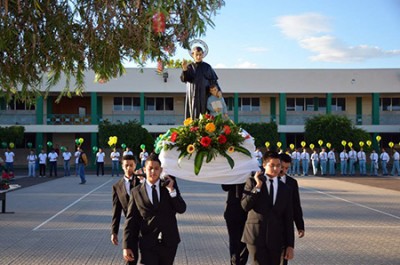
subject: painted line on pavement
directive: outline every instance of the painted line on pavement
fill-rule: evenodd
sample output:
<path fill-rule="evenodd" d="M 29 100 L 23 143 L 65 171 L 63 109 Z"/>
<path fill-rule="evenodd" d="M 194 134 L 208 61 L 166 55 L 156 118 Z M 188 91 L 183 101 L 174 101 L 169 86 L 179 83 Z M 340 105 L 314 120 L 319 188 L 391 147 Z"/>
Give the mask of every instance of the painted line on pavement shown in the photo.
<path fill-rule="evenodd" d="M 330 197 L 346 202 L 360 207 L 368 209 L 372 211 L 386 215 L 394 218 L 400 220 L 400 216 L 398 216 L 382 211 L 365 205 L 348 200 L 334 195 L 311 188 L 307 188 L 303 187 L 301 188 L 307 189 L 313 191 L 317 193 L 323 194 L 329 197 Z"/>
<path fill-rule="evenodd" d="M 35 231 L 49 222 L 76 204 L 94 192 L 101 188 L 107 184 L 112 181 L 114 181 L 114 179 L 111 179 L 96 188 L 87 193 L 78 199 L 74 202 L 69 205 L 62 210 L 57 213 L 42 223 L 38 226 L 33 229 L 32 231 Z"/>

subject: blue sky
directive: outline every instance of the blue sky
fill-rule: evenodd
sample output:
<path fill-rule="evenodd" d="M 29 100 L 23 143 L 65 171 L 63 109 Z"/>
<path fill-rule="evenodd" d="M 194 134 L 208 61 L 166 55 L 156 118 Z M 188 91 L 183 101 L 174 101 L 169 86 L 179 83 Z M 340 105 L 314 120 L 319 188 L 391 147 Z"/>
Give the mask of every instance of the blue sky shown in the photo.
<path fill-rule="evenodd" d="M 400 68 L 400 0 L 245 0 L 226 0 L 226 4 L 218 13 L 214 20 L 215 28 L 208 27 L 206 36 L 202 37 L 209 47 L 209 52 L 204 61 L 208 62 L 215 68 L 262 68 L 266 69 L 315 68 L 332 68 L 336 69 L 355 68 Z M 173 59 L 191 58 L 186 50 L 179 48 Z M 148 67 L 154 67 L 155 63 L 149 63 Z"/>

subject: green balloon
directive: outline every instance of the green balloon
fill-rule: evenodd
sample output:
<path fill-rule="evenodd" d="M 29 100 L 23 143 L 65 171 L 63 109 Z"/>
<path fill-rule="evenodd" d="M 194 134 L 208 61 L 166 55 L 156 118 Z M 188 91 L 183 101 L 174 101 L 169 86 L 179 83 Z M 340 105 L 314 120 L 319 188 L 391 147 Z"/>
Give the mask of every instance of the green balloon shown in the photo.
<path fill-rule="evenodd" d="M 50 141 L 48 141 L 47 144 L 48 147 L 50 147 L 54 144 Z"/>
<path fill-rule="evenodd" d="M 126 148 L 126 144 L 124 143 L 120 145 L 122 146 L 121 147 L 124 149 Z"/>
<path fill-rule="evenodd" d="M 38 147 L 40 149 L 44 148 L 43 147 L 43 145 L 39 144 Z"/>
<path fill-rule="evenodd" d="M 78 145 L 80 145 L 79 139 L 77 139 L 79 138 L 75 139 L 75 143 Z"/>
<path fill-rule="evenodd" d="M 28 148 L 31 148 L 32 147 L 32 143 L 30 142 L 27 143 Z"/>
<path fill-rule="evenodd" d="M 96 146 L 94 146 L 93 145 L 92 150 L 94 153 L 98 151 L 98 147 Z"/>
<path fill-rule="evenodd" d="M 7 147 L 7 143 L 6 142 L 2 142 L 2 144 L 1 144 L 3 148 L 6 148 Z"/>
<path fill-rule="evenodd" d="M 145 145 L 143 144 L 141 144 L 140 147 L 141 149 L 145 149 Z"/>

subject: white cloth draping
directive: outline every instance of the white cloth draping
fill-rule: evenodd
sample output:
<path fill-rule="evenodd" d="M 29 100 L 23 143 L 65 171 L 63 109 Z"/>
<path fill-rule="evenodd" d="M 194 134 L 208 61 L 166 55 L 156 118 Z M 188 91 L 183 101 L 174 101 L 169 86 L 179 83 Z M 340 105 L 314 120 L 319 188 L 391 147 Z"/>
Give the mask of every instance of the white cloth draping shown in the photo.
<path fill-rule="evenodd" d="M 228 155 L 234 160 L 235 164 L 232 170 L 226 158 L 220 155 L 208 163 L 204 160 L 200 171 L 197 176 L 194 172 L 194 164 L 195 152 L 189 160 L 188 157 L 184 157 L 178 160 L 180 152 L 175 148 L 170 150 L 162 150 L 160 153 L 159 158 L 162 164 L 163 170 L 163 174 L 167 174 L 182 179 L 191 181 L 202 182 L 217 184 L 237 184 L 244 183 L 247 178 L 251 176 L 251 172 L 260 170 L 257 160 L 254 155 L 255 148 L 254 139 L 250 137 L 243 142 L 242 147 L 246 148 L 251 153 L 252 157 L 250 157 L 242 153 L 238 152 L 229 153 Z"/>

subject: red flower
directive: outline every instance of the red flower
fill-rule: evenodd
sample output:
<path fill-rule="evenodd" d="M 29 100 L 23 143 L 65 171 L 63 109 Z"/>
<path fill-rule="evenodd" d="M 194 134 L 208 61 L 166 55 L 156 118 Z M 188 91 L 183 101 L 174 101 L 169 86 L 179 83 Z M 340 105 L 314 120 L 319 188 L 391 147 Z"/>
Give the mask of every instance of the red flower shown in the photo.
<path fill-rule="evenodd" d="M 211 115 L 207 113 L 206 115 L 205 113 L 205 118 L 207 119 L 211 119 L 215 118 Z"/>
<path fill-rule="evenodd" d="M 176 132 L 174 132 L 172 133 L 170 138 L 171 142 L 175 142 L 178 136 L 178 133 Z"/>
<path fill-rule="evenodd" d="M 223 130 L 226 135 L 229 135 L 231 133 L 231 129 L 228 125 L 224 125 L 224 126 Z"/>
<path fill-rule="evenodd" d="M 201 138 L 200 143 L 202 146 L 207 147 L 211 144 L 212 141 L 210 137 L 206 136 L 205 136 Z"/>
<path fill-rule="evenodd" d="M 191 127 L 190 130 L 191 132 L 195 132 L 198 131 L 199 127 L 195 126 L 193 127 Z"/>
<path fill-rule="evenodd" d="M 5 172 L 2 173 L 2 178 L 6 180 L 9 180 L 10 178 L 9 174 L 8 174 Z"/>
<path fill-rule="evenodd" d="M 165 24 L 166 26 L 165 19 L 166 21 L 165 15 L 161 12 L 157 12 L 153 15 L 152 19 L 153 27 L 153 31 L 156 33 L 163 33 L 165 30 Z"/>
<path fill-rule="evenodd" d="M 225 135 L 221 134 L 220 136 L 219 134 L 218 141 L 221 145 L 222 144 L 226 143 L 227 139 Z"/>

